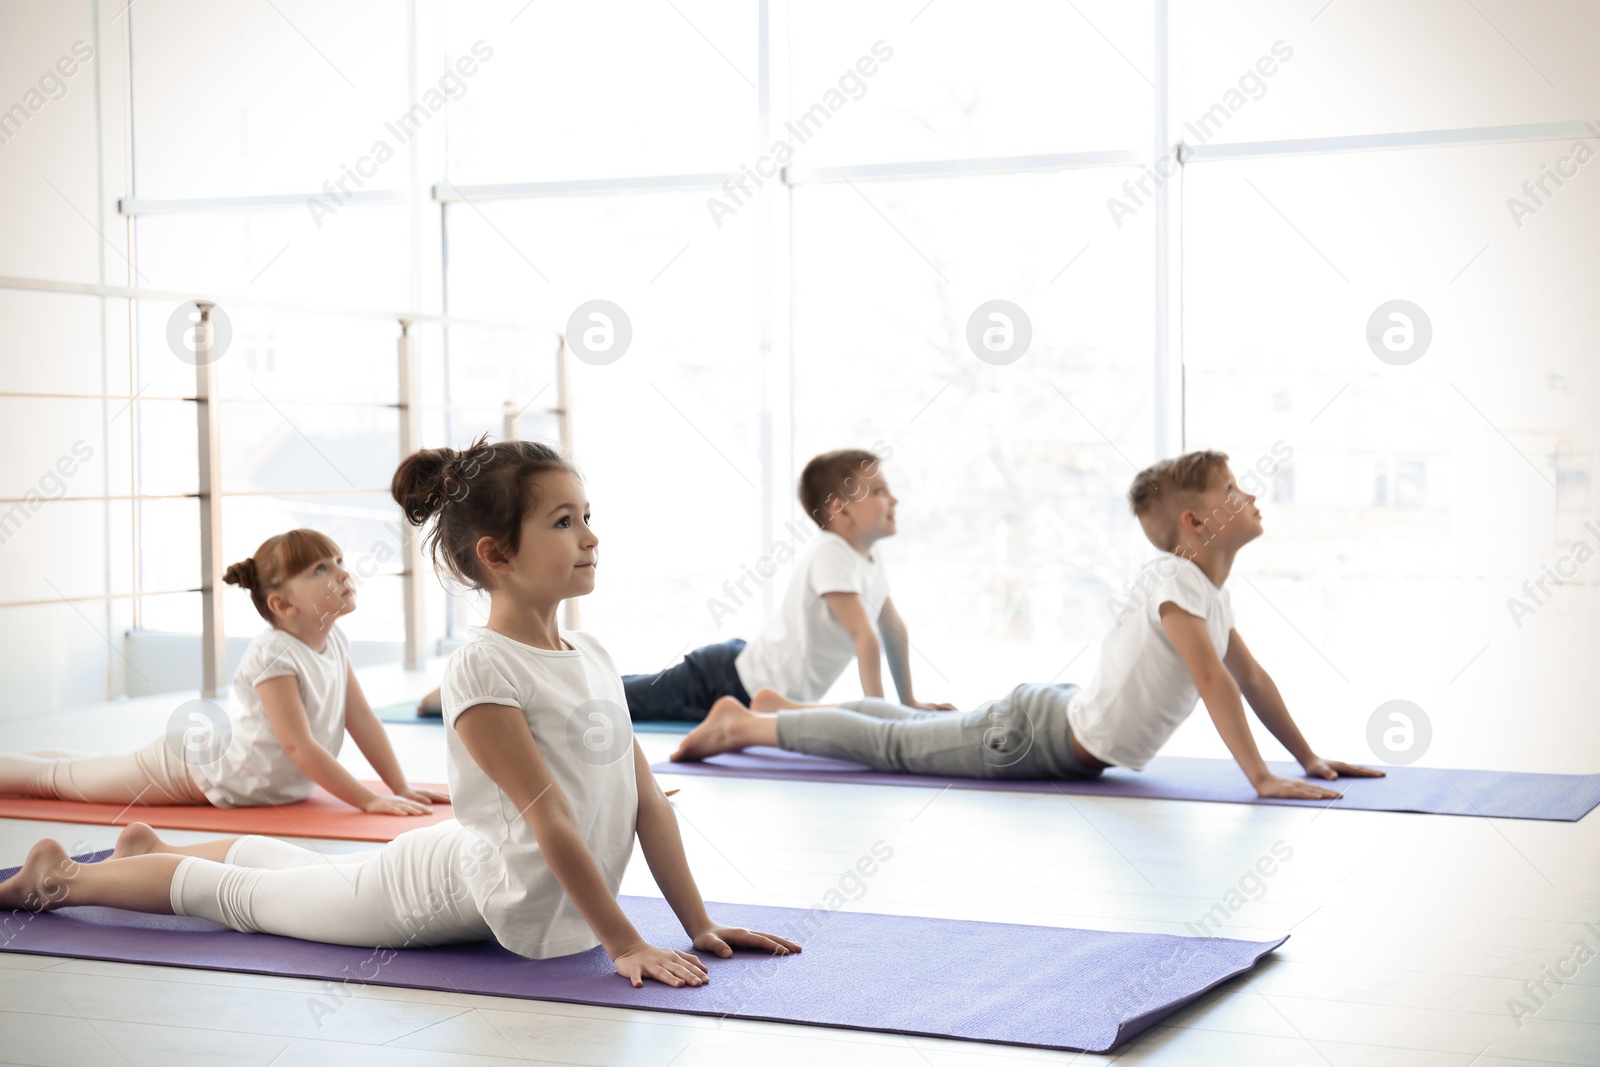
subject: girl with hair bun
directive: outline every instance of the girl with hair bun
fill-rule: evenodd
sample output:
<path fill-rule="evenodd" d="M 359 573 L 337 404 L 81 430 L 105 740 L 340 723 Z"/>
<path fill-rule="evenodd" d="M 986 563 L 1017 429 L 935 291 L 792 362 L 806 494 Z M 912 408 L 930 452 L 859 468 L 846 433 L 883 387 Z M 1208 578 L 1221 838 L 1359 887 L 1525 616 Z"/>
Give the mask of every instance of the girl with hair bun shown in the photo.
<path fill-rule="evenodd" d="M 713 922 L 690 872 L 674 812 L 635 739 L 620 676 L 603 646 L 591 634 L 557 628 L 559 604 L 594 589 L 598 546 L 580 473 L 566 456 L 541 442 L 479 440 L 469 451 L 425 449 L 401 462 L 391 492 L 412 525 L 432 524 L 423 543 L 437 565 L 465 585 L 489 593 L 489 618 L 449 660 L 441 690 L 455 818 L 402 834 L 378 850 L 328 857 L 271 839 L 250 836 L 179 848 L 149 834 L 107 862 L 77 865 L 55 841 L 37 843 L 18 875 L 0 886 L 0 910 L 33 894 L 51 907 L 95 904 L 203 917 L 241 929 L 381 949 L 494 939 L 511 951 L 534 960 L 604 947 L 616 971 L 638 988 L 648 978 L 676 987 L 703 985 L 710 976 L 692 952 L 648 944 L 619 905 L 617 893 L 636 838 L 663 895 L 682 925 L 688 948 L 728 958 L 738 946 L 784 955 L 801 949 L 789 939 Z"/>
<path fill-rule="evenodd" d="M 296 529 L 266 539 L 253 556 L 228 566 L 223 581 L 247 589 L 258 612 L 270 625 L 253 639 L 232 678 L 233 714 L 211 721 L 214 705 L 203 705 L 178 726 L 184 731 L 159 738 L 129 754 L 69 758 L 53 752 L 0 756 L 0 794 L 131 805 L 210 804 L 221 808 L 291 804 L 309 798 L 317 785 L 363 812 L 421 816 L 448 796 L 408 784 L 382 725 L 365 698 L 349 661 L 349 641 L 334 621 L 355 609 L 355 592 L 337 544 L 317 530 Z M 346 730 L 394 795 L 375 794 L 339 763 L 337 759 Z"/>

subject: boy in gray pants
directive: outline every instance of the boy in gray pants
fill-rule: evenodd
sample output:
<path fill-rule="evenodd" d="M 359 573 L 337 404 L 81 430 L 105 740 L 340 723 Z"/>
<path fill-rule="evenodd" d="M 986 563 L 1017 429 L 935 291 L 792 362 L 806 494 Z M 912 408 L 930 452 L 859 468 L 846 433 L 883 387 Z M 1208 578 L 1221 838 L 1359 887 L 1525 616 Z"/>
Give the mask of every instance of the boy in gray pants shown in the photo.
<path fill-rule="evenodd" d="M 1254 496 L 1239 490 L 1222 452 L 1202 451 L 1159 462 L 1137 475 L 1129 492 L 1130 507 L 1162 555 L 1145 566 L 1102 648 L 1099 667 L 1086 690 L 1069 683 L 1018 685 L 1005 697 L 958 715 L 920 711 L 869 698 L 827 708 L 794 703 L 765 688 L 747 706 L 724 696 L 672 756 L 674 761 L 696 760 L 758 744 L 858 762 L 879 770 L 961 777 L 1006 778 L 1094 777 L 1110 765 L 1141 769 L 1202 699 L 1229 750 L 1260 796 L 1329 800 L 1342 794 L 1309 781 L 1273 776 L 1259 753 L 1243 713 L 1243 699 L 1311 777 L 1382 776 L 1382 771 L 1318 757 L 1299 732 L 1272 680 L 1251 655 L 1233 626 L 1232 608 L 1224 586 L 1238 550 L 1263 532 Z"/>
<path fill-rule="evenodd" d="M 757 697 L 758 705 L 785 709 L 771 717 L 776 726 L 776 747 L 862 763 L 875 768 L 906 773 L 983 778 L 1059 778 L 1099 776 L 1106 765 L 1074 744 L 1065 710 L 1079 687 L 1071 683 L 1022 683 L 1003 698 L 987 702 L 974 711 L 956 714 L 915 710 L 878 698 L 849 699 L 836 706 L 805 706 L 774 700 L 777 695 L 765 690 Z"/>

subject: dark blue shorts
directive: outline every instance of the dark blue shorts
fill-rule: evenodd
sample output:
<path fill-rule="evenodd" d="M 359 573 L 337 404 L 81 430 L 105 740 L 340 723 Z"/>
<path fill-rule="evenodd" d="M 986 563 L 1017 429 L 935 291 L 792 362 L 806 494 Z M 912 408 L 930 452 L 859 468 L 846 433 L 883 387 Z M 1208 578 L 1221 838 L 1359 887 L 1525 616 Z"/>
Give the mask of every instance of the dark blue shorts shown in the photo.
<path fill-rule="evenodd" d="M 750 699 L 734 667 L 734 660 L 747 644 L 743 639 L 733 638 L 725 642 L 701 647 L 690 652 L 678 663 L 658 673 L 627 675 L 622 677 L 631 720 L 702 721 L 713 703 L 722 696 L 730 695 L 748 706 Z"/>

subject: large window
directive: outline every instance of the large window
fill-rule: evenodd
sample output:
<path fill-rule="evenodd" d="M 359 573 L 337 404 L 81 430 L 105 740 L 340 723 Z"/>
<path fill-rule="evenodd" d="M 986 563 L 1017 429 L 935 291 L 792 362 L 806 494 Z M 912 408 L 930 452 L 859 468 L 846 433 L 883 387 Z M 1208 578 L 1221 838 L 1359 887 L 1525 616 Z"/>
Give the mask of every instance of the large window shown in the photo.
<path fill-rule="evenodd" d="M 407 107 L 407 7 L 378 0 L 341 0 L 336 5 L 308 0 L 275 0 L 271 4 L 221 5 L 198 0 L 144 0 L 127 11 L 131 48 L 129 90 L 134 111 L 134 192 L 141 198 L 167 200 L 321 193 L 324 181 L 338 181 L 385 132 Z M 402 153 L 345 191 L 400 190 L 408 184 L 406 157 Z M 230 253 L 241 251 L 230 238 L 225 246 Z M 379 266 L 377 257 L 362 266 Z"/>
<path fill-rule="evenodd" d="M 892 570 L 893 594 L 910 628 L 918 690 L 973 700 L 1006 677 L 1048 679 L 1105 626 L 1105 602 L 1135 559 L 1121 499 L 1136 464 L 1147 462 L 1151 437 L 1151 232 L 1147 217 L 1110 236 L 1102 231 L 1104 196 L 1129 175 L 1122 169 L 812 186 L 796 191 L 794 260 L 795 462 L 829 448 L 885 442 L 889 485 L 900 499 L 897 537 L 881 546 Z M 996 297 L 1015 303 L 1027 317 L 1034 337 L 1027 356 L 1012 363 L 994 366 L 976 357 L 966 334 L 976 308 Z M 841 693 L 860 683 L 854 676 L 840 680 Z"/>
<path fill-rule="evenodd" d="M 796 147 L 800 167 L 850 166 L 901 161 L 950 160 L 1134 148 L 1148 144 L 1153 94 L 1152 5 L 1101 0 L 1064 4 L 1035 0 L 1000 5 L 964 0 L 949 4 L 866 5 L 840 0 L 792 4 L 787 29 L 791 108 L 775 119 L 799 122 L 820 102 L 834 113 L 823 129 Z M 834 108 L 833 91 L 842 92 L 847 101 Z"/>
<path fill-rule="evenodd" d="M 1592 531 L 1597 419 L 1592 304 L 1576 296 L 1600 283 L 1600 202 L 1579 166 L 1594 152 L 1593 134 L 1573 121 L 1595 113 L 1595 81 L 1574 47 L 1597 13 L 1587 5 L 1332 5 L 1313 18 L 1295 6 L 1190 5 L 1184 24 L 1183 120 L 1213 122 L 1183 139 L 1206 146 L 1183 174 L 1183 348 L 1187 442 L 1230 450 L 1236 470 L 1289 453 L 1275 477 L 1261 478 L 1268 536 L 1241 559 L 1233 603 L 1259 658 L 1282 666 L 1286 692 L 1318 732 L 1358 751 L 1367 714 L 1383 700 L 1409 698 L 1433 717 L 1434 759 L 1471 762 L 1473 739 L 1492 734 L 1512 766 L 1568 712 L 1572 693 L 1595 683 L 1593 665 L 1571 651 L 1596 614 L 1595 579 L 1576 571 L 1551 584 L 1548 568 L 1600 547 Z M 1281 156 L 1270 143 L 1235 153 L 1229 143 L 1315 137 Z M 1389 138 L 1390 151 L 1347 151 L 1369 134 Z M 1239 87 L 1232 111 L 1207 111 Z M 1261 56 L 1270 57 L 1259 76 L 1239 81 Z"/>
<path fill-rule="evenodd" d="M 602 634 L 623 671 L 665 667 L 684 645 L 729 637 L 729 622 L 707 609 L 707 601 L 759 554 L 762 470 L 755 459 L 761 404 L 755 228 L 733 226 L 719 233 L 707 225 L 703 195 L 672 192 L 516 199 L 448 205 L 451 311 L 485 318 L 501 308 L 515 308 L 565 330 L 571 313 L 590 300 L 603 299 L 622 309 L 632 334 L 626 349 L 614 362 L 569 361 L 575 455 L 587 479 L 603 564 L 599 587 L 581 606 L 583 625 Z M 519 383 L 515 395 L 550 395 L 550 365 L 516 359 L 506 365 L 536 370 Z"/>
<path fill-rule="evenodd" d="M 387 483 L 401 448 L 395 319 L 415 311 L 423 443 L 463 446 L 483 432 L 574 442 L 608 564 L 580 611 L 625 671 L 660 668 L 693 645 L 757 631 L 788 571 L 733 601 L 725 588 L 807 521 L 792 498 L 799 469 L 814 452 L 850 445 L 884 448 L 903 532 L 882 545 L 911 634 L 918 695 L 971 705 L 1016 680 L 1086 680 L 1121 584 L 1151 551 L 1123 503 L 1130 478 L 1160 452 L 1222 447 L 1261 493 L 1269 535 L 1242 558 L 1233 602 L 1261 657 L 1284 666 L 1295 698 L 1352 731 L 1378 701 L 1406 695 L 1482 725 L 1509 700 L 1551 695 L 1595 609 L 1593 578 L 1574 577 L 1520 617 L 1507 604 L 1582 538 L 1596 506 L 1594 317 L 1600 202 L 1591 158 L 1600 87 L 1584 48 L 1600 25 L 1595 5 L 1146 2 L 670 3 L 277 3 L 240 10 L 192 0 L 141 0 L 102 47 L 126 94 L 125 163 L 101 162 L 126 216 L 66 244 L 0 242 L 8 273 L 87 280 L 98 248 L 104 283 L 223 297 L 234 345 L 220 366 L 226 558 L 293 524 L 324 528 L 370 569 L 354 636 L 397 641 L 403 597 Z M 40 399 L 0 432 L 27 472 L 54 460 L 43 426 L 80 425 L 103 461 L 55 511 L 34 521 L 64 583 L 57 594 L 17 572 L 18 598 L 192 588 L 199 542 L 193 370 L 167 348 L 168 299 L 0 292 L 14 337 L 59 359 L 15 361 L 13 391 L 107 395 Z M 573 347 L 596 300 L 620 310 L 629 342 L 620 359 L 590 359 Z M 198 596 L 140 596 L 138 627 L 198 632 Z M 429 638 L 481 620 L 481 601 L 450 598 L 426 579 Z M 1027 341 L 1011 360 L 975 350 L 998 300 Z M 50 211 L 91 205 L 89 183 L 62 177 Z M 229 599 L 225 626 L 237 636 L 259 625 L 242 596 Z M 1418 359 L 1376 349 L 1393 330 L 1428 344 Z M 80 93 L 58 107 L 90 132 Z"/>
<path fill-rule="evenodd" d="M 1184 357 L 1188 441 L 1232 452 L 1236 470 L 1291 455 L 1264 493 L 1268 537 L 1243 558 L 1235 604 L 1252 626 L 1257 655 L 1288 665 L 1307 684 L 1297 695 L 1345 718 L 1401 694 L 1485 730 L 1510 699 L 1535 721 L 1561 706 L 1515 695 L 1551 684 L 1552 674 L 1529 676 L 1529 663 L 1560 663 L 1595 607 L 1590 578 L 1531 597 L 1522 587 L 1586 539 L 1596 467 L 1594 315 L 1575 295 L 1600 281 L 1590 249 L 1600 232 L 1598 201 L 1579 193 L 1551 200 L 1519 229 L 1504 202 L 1571 145 L 1545 142 L 1214 163 L 1193 167 L 1186 178 Z M 1384 359 L 1386 329 L 1395 347 L 1418 346 L 1423 354 L 1408 363 Z M 1379 312 L 1399 299 L 1415 306 L 1403 322 Z M 1375 313 L 1383 321 L 1376 348 L 1367 335 Z M 1513 596 L 1538 613 L 1519 617 L 1508 600 Z"/>
<path fill-rule="evenodd" d="M 1172 5 L 1180 26 L 1179 61 L 1173 65 L 1182 90 L 1175 118 L 1196 123 L 1182 138 L 1192 144 L 1215 140 L 1231 142 L 1398 133 L 1567 121 L 1592 116 L 1597 86 L 1581 42 L 1600 28 L 1600 14 L 1593 5 L 1569 0 L 1532 4 L 1414 0 L 1400 5 L 1373 0 L 1307 0 L 1290 4 L 1265 0 L 1208 0 Z"/>
<path fill-rule="evenodd" d="M 757 114 L 757 4 L 690 0 L 670 4 L 633 0 L 603 4 L 528 4 L 524 0 L 446 4 L 442 50 L 423 62 L 419 77 L 428 82 L 464 55 L 481 60 L 449 114 L 449 178 L 461 184 L 607 178 L 623 175 L 730 172 L 746 161 Z"/>
<path fill-rule="evenodd" d="M 753 635 L 782 592 L 786 569 L 752 597 L 724 591 L 760 558 L 801 539 L 787 523 L 809 524 L 793 498 L 800 465 L 818 450 L 883 442 L 907 531 L 885 546 L 912 632 L 921 691 L 972 700 L 990 694 L 996 669 L 1025 675 L 1093 632 L 1133 550 L 1116 504 L 1133 460 L 1147 462 L 1151 437 L 1151 215 L 1108 233 L 1103 198 L 1136 173 L 1126 168 L 1021 171 L 878 181 L 826 169 L 1078 153 L 1120 154 L 1149 140 L 1152 9 L 1116 4 L 987 6 L 956 2 L 925 11 L 794 4 L 772 27 L 764 56 L 753 5 L 739 18 L 711 5 L 643 6 L 614 48 L 550 49 L 549 40 L 588 39 L 570 21 L 595 17 L 530 7 L 507 27 L 476 4 L 449 8 L 451 55 L 484 38 L 497 50 L 474 89 L 451 113 L 448 255 L 451 311 L 481 316 L 512 302 L 559 325 L 586 299 L 612 299 L 632 317 L 633 349 L 611 366 L 573 365 L 577 455 L 591 478 L 609 577 L 584 605 L 584 621 L 606 636 L 624 669 L 654 669 L 703 641 Z M 1026 363 L 991 367 L 967 347 L 967 321 L 980 304 L 1000 297 L 1024 307 L 1034 338 Z M 720 172 L 742 185 L 651 192 L 659 177 Z M 593 86 L 573 108 L 531 109 L 558 84 Z M 789 434 L 761 448 L 763 418 Z M 762 142 L 761 80 L 770 90 Z M 650 76 L 668 54 L 671 75 Z M 792 186 L 770 179 L 782 163 Z"/>

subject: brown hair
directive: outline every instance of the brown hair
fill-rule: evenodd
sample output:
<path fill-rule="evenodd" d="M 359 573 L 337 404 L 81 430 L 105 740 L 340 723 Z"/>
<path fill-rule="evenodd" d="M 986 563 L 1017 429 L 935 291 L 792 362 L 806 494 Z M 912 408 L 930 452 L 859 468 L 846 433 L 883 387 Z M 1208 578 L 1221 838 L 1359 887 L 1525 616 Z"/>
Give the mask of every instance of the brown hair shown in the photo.
<path fill-rule="evenodd" d="M 392 479 L 391 494 L 411 524 L 420 527 L 437 514 L 438 519 L 422 546 L 437 567 L 442 564 L 461 584 L 480 590 L 488 588 L 487 576 L 477 556 L 476 545 L 482 536 L 492 536 L 510 556 L 519 549 L 522 517 L 538 504 L 539 494 L 532 480 L 546 472 L 562 470 L 583 478 L 575 463 L 563 451 L 539 441 L 515 440 L 487 443 L 484 433 L 465 452 L 449 448 L 422 449 L 403 459 Z"/>
<path fill-rule="evenodd" d="M 841 449 L 816 455 L 806 465 L 799 479 L 798 494 L 801 505 L 819 527 L 826 529 L 833 516 L 828 505 L 833 501 L 842 497 L 845 502 L 854 502 L 863 496 L 859 479 L 874 475 L 881 458 L 876 453 L 863 449 Z"/>
<path fill-rule="evenodd" d="M 1132 512 L 1138 517 L 1148 539 L 1163 551 L 1173 551 L 1177 546 L 1177 519 L 1184 507 L 1193 505 L 1209 486 L 1213 477 L 1228 461 L 1228 454 L 1213 450 L 1202 450 L 1187 453 L 1175 458 L 1161 460 L 1137 474 L 1128 492 L 1128 499 Z"/>
<path fill-rule="evenodd" d="M 223 580 L 248 590 L 257 611 L 270 624 L 276 621 L 266 601 L 270 593 L 320 560 L 342 556 L 342 552 L 336 543 L 319 531 L 305 528 L 299 528 L 270 537 L 260 545 L 252 556 L 230 565 L 224 573 Z"/>

